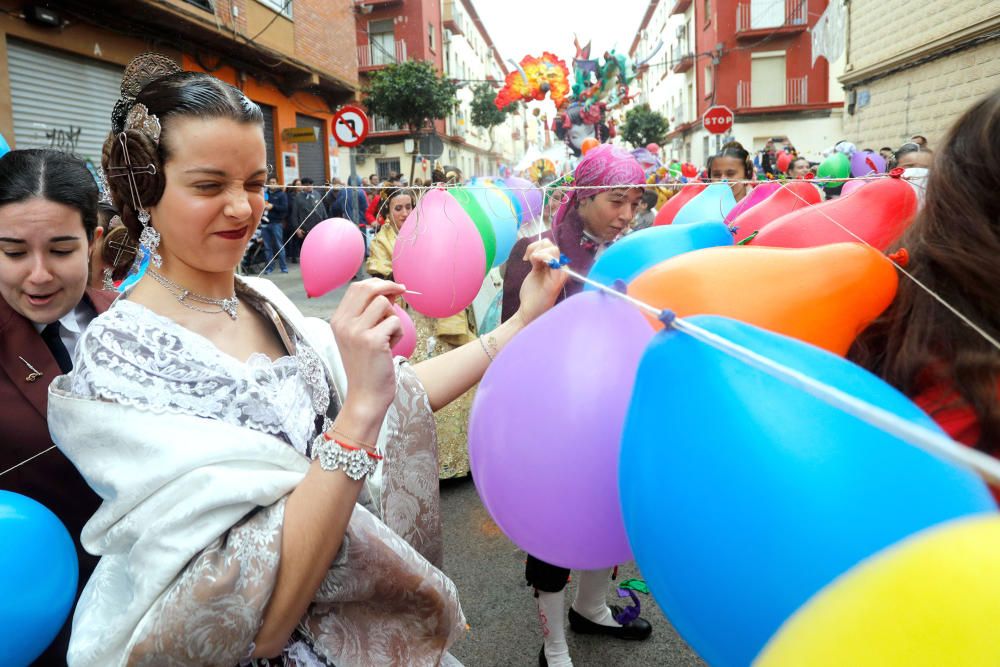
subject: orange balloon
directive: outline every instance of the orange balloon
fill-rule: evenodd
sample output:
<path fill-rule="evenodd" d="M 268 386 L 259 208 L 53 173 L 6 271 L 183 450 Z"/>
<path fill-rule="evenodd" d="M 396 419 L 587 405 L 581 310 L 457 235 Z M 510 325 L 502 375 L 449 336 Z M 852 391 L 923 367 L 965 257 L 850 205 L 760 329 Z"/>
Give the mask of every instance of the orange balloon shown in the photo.
<path fill-rule="evenodd" d="M 627 294 L 661 309 L 669 308 L 682 317 L 700 314 L 714 314 L 730 317 L 816 345 L 843 356 L 859 333 L 889 306 L 896 293 L 898 278 L 892 263 L 878 251 L 859 243 L 840 243 L 812 248 L 796 249 L 747 246 L 714 247 L 681 254 L 650 268 L 629 284 Z M 663 328 L 662 323 L 649 318 L 657 328 Z"/>
<path fill-rule="evenodd" d="M 592 137 L 588 137 L 582 141 L 581 146 L 581 153 L 586 154 L 590 150 L 600 145 L 600 142 L 596 138 Z"/>

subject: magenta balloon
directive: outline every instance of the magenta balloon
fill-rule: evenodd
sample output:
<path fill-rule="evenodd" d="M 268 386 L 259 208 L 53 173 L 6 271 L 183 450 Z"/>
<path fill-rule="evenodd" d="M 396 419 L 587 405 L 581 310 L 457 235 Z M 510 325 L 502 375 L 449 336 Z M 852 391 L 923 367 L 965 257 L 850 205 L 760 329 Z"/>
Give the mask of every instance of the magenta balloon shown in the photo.
<path fill-rule="evenodd" d="M 413 292 L 404 295 L 405 300 L 417 311 L 429 317 L 438 318 L 449 317 L 460 312 L 470 305 L 478 293 L 485 273 L 486 254 L 481 237 L 474 223 L 456 199 L 444 189 L 436 189 L 428 192 L 421 198 L 400 229 L 393 251 L 393 278 Z"/>
<path fill-rule="evenodd" d="M 842 188 L 840 196 L 843 197 L 859 189 L 871 181 L 855 180 L 846 182 Z"/>
<path fill-rule="evenodd" d="M 304 238 L 300 252 L 301 271 L 303 283 L 307 296 L 318 297 L 347 283 L 356 275 L 364 259 L 365 248 L 362 234 L 356 224 L 348 220 L 340 218 L 332 218 L 319 222 Z"/>
<path fill-rule="evenodd" d="M 781 184 L 775 181 L 767 181 L 756 186 L 731 210 L 724 219 L 724 223 L 728 226 L 740 214 L 748 210 L 757 204 L 762 202 L 773 193 L 780 189 Z"/>
<path fill-rule="evenodd" d="M 878 173 L 884 173 L 886 170 L 886 161 L 881 155 L 872 152 L 858 151 L 851 156 L 851 176 L 857 177 L 861 177 Z"/>
<path fill-rule="evenodd" d="M 520 222 L 523 223 L 530 221 L 539 215 L 541 211 L 541 190 L 529 180 L 517 177 L 509 177 L 503 180 L 505 184 L 509 188 L 511 196 L 517 199 L 521 213 Z M 534 193 L 538 193 L 537 201 L 535 200 Z"/>
<path fill-rule="evenodd" d="M 491 365 L 480 384 L 472 410 L 469 431 L 470 464 L 477 490 L 495 522 L 516 545 L 545 561 L 567 568 L 598 569 L 632 559 L 624 527 L 617 483 L 621 435 L 640 358 L 653 335 L 652 327 L 633 305 L 598 292 L 587 292 L 571 297 L 536 320 L 510 342 Z"/>
<path fill-rule="evenodd" d="M 408 358 L 412 355 L 415 350 L 417 342 L 417 336 L 414 323 L 408 313 L 402 307 L 397 304 L 393 304 L 393 308 L 394 312 L 401 322 L 403 334 L 399 341 L 392 347 L 391 351 L 394 356 L 400 356 Z"/>

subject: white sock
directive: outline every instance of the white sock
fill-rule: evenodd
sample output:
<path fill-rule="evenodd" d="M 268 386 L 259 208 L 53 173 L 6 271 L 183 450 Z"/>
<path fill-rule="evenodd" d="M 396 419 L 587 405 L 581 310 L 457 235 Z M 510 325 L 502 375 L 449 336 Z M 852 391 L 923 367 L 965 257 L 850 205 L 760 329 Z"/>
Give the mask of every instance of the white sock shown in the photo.
<path fill-rule="evenodd" d="M 544 639 L 544 649 L 546 658 L 550 667 L 572 667 L 568 646 L 566 641 L 565 622 L 565 592 L 549 593 L 538 591 L 537 596 L 538 611 Z"/>
<path fill-rule="evenodd" d="M 611 627 L 619 626 L 607 604 L 607 595 L 608 585 L 613 567 L 599 570 L 580 571 L 576 577 L 577 585 L 577 593 L 572 606 L 575 611 L 594 623 Z"/>

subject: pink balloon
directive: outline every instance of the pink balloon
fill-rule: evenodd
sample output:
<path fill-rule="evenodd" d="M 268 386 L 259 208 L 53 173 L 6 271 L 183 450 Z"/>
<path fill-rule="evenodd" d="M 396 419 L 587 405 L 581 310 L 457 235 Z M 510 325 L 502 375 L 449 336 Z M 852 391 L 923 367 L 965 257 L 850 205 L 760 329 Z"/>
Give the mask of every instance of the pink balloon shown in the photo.
<path fill-rule="evenodd" d="M 468 307 L 479 292 L 485 272 L 486 255 L 481 237 L 474 223 L 456 199 L 444 189 L 436 189 L 428 192 L 421 198 L 400 229 L 393 252 L 393 271 L 395 280 L 417 294 L 404 294 L 405 300 L 417 311 L 429 317 L 440 318 L 452 316 Z"/>
<path fill-rule="evenodd" d="M 365 248 L 362 233 L 352 221 L 340 218 L 331 218 L 318 223 L 306 236 L 301 246 L 300 259 L 303 282 L 307 297 L 318 297 L 347 283 L 356 275 L 364 259 Z"/>
<path fill-rule="evenodd" d="M 767 181 L 756 186 L 730 211 L 724 219 L 724 223 L 728 226 L 737 216 L 763 201 L 781 187 L 780 183 L 773 181 Z"/>
<path fill-rule="evenodd" d="M 393 356 L 400 356 L 408 358 L 412 355 L 415 350 L 417 342 L 417 336 L 414 323 L 406 311 L 399 304 L 394 304 L 392 308 L 401 321 L 403 333 L 401 339 L 391 349 Z"/>
<path fill-rule="evenodd" d="M 853 180 L 847 182 L 842 188 L 840 196 L 843 197 L 859 189 L 868 183 L 870 181 L 857 180 Z"/>
<path fill-rule="evenodd" d="M 596 292 L 585 292 L 568 298 L 530 324 L 501 351 L 481 381 L 472 409 L 468 434 L 470 462 L 477 491 L 498 527 L 519 547 L 549 563 L 568 568 L 593 569 L 608 567 L 632 559 L 619 502 L 619 463 L 622 433 L 639 362 L 655 332 L 638 310 L 624 301 Z M 665 444 L 670 442 L 669 425 L 665 425 Z M 601 363 L 588 363 L 585 359 L 599 359 Z"/>

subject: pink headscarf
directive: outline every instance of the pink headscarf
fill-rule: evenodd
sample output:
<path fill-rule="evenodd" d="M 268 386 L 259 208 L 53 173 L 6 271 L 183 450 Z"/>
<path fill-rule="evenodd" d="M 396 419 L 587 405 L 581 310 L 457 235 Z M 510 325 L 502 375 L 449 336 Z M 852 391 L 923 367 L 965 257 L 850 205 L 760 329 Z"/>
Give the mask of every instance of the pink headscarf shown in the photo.
<path fill-rule="evenodd" d="M 583 199 L 594 197 L 602 192 L 618 188 L 645 184 L 645 175 L 644 171 L 632 154 L 619 147 L 608 144 L 602 144 L 588 151 L 574 171 L 572 186 L 599 186 L 581 190 L 571 189 L 569 193 L 563 200 L 553 222 L 553 230 L 557 227 L 570 209 Z"/>

